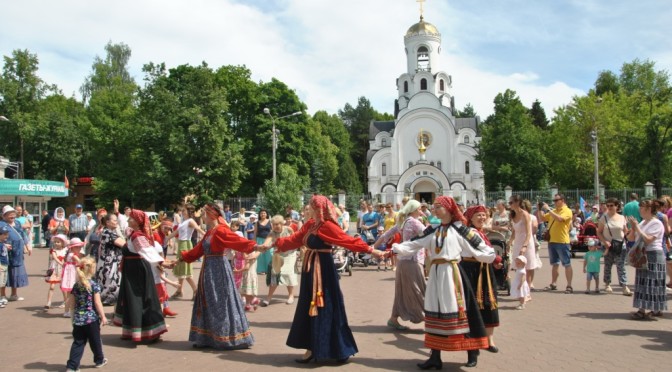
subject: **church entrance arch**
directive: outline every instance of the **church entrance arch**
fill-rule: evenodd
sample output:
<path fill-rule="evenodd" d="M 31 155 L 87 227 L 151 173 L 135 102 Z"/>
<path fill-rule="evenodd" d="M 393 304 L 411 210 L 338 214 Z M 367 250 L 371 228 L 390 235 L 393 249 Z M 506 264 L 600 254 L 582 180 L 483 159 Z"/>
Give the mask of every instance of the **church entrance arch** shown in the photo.
<path fill-rule="evenodd" d="M 412 195 L 413 198 L 421 202 L 432 203 L 437 196 L 444 195 L 445 191 L 451 190 L 449 181 L 443 172 L 438 168 L 432 165 L 421 163 L 411 167 L 404 172 L 400 177 L 397 189 L 407 195 Z"/>

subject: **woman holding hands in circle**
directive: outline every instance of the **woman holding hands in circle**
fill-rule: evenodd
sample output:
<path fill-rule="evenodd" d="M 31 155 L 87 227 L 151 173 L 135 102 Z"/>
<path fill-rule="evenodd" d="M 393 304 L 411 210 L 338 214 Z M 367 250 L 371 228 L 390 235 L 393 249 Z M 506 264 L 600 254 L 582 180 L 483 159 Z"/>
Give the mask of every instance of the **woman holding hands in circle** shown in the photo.
<path fill-rule="evenodd" d="M 358 351 L 352 332 L 348 325 L 344 302 L 332 256 L 332 245 L 338 245 L 353 251 L 370 253 L 379 258 L 383 256 L 382 252 L 375 251 L 360 239 L 347 235 L 338 225 L 334 205 L 324 196 L 315 194 L 312 198 L 306 211 L 310 214 L 310 218 L 299 231 L 288 237 L 279 238 L 273 242 L 266 242 L 265 247 L 275 246 L 282 253 L 305 245 L 307 249 L 304 260 L 300 283 L 300 293 L 294 318 L 287 341 L 287 345 L 294 348 L 307 350 L 303 357 L 295 361 L 299 363 L 307 363 L 313 360 L 335 359 L 340 362 L 344 362 Z"/>

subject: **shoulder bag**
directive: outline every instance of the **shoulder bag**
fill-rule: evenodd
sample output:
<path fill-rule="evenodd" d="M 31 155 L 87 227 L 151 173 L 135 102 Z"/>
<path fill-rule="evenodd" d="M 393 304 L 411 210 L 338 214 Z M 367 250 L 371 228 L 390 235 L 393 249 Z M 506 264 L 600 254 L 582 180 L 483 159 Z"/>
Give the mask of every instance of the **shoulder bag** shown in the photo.
<path fill-rule="evenodd" d="M 637 269 L 646 269 L 648 262 L 646 252 L 646 245 L 643 239 L 640 236 L 636 241 L 634 246 L 629 249 L 627 256 L 627 261 L 629 265 Z"/>
<path fill-rule="evenodd" d="M 607 215 L 605 214 L 604 216 L 605 222 L 611 237 L 611 244 L 610 253 L 614 255 L 619 255 L 622 253 L 624 242 L 621 240 L 614 239 L 614 236 L 610 229 L 609 224 L 609 220 L 607 219 Z"/>
<path fill-rule="evenodd" d="M 555 221 L 555 219 L 553 219 L 553 220 L 548 228 L 544 230 L 543 234 L 542 235 L 542 240 L 547 241 L 545 242 L 550 242 L 550 231 L 552 226 Z"/>

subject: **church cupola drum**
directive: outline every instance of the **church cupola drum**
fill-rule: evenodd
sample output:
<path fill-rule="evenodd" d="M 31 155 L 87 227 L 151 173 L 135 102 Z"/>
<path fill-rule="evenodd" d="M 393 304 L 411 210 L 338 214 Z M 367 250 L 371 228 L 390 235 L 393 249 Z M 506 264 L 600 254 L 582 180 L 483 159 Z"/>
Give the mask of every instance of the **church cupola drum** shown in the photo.
<path fill-rule="evenodd" d="M 480 162 L 476 161 L 477 151 L 475 146 L 480 140 L 478 117 L 468 118 L 456 118 L 454 99 L 451 91 L 453 78 L 441 69 L 441 34 L 436 26 L 424 20 L 422 13 L 419 21 L 409 28 L 404 37 L 404 44 L 408 70 L 397 78 L 398 97 L 395 101 L 395 121 L 373 121 L 369 127 L 368 176 L 368 189 L 370 194 L 379 201 L 397 203 L 405 196 L 430 203 L 439 195 L 449 195 L 464 203 L 484 202 L 483 174 Z"/>

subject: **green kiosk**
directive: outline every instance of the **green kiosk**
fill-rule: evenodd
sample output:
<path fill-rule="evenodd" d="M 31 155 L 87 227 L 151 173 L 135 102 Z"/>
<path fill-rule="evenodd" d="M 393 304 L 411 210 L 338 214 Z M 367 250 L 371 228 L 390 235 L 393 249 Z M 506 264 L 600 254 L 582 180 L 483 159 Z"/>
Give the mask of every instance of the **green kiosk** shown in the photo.
<path fill-rule="evenodd" d="M 4 169 L 0 174 L 0 208 L 7 204 L 14 206 L 20 205 L 33 216 L 33 227 L 31 237 L 34 246 L 40 246 L 44 244 L 41 228 L 40 224 L 43 210 L 48 210 L 47 202 L 56 197 L 60 198 L 68 196 L 68 190 L 63 182 L 41 180 L 19 179 L 8 179 L 4 178 Z"/>

